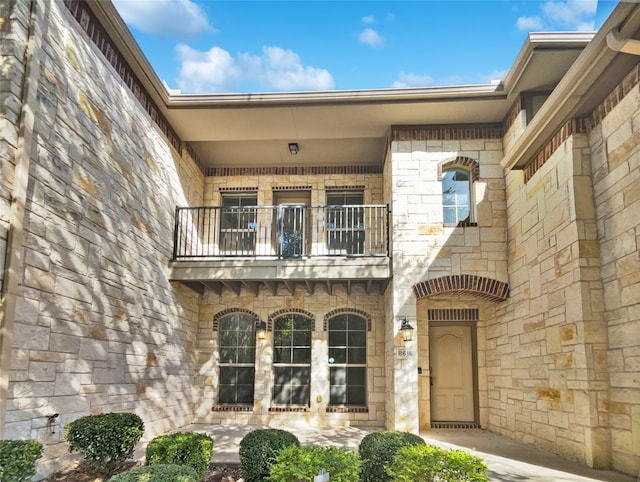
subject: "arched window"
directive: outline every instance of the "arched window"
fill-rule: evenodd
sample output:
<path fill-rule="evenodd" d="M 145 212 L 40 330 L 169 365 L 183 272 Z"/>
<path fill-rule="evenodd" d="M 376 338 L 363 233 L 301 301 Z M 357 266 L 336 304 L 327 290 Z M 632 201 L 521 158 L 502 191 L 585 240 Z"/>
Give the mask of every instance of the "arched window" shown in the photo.
<path fill-rule="evenodd" d="M 255 355 L 255 317 L 246 313 L 239 312 L 229 314 L 221 318 L 219 322 L 219 389 L 218 404 L 230 404 L 253 405 L 254 399 Z"/>
<path fill-rule="evenodd" d="M 443 216 L 444 224 L 456 224 L 471 221 L 471 202 L 470 173 L 464 169 L 456 168 L 452 168 L 443 172 L 442 179 L 443 203 Z"/>
<path fill-rule="evenodd" d="M 291 313 L 275 318 L 273 325 L 273 367 L 274 373 L 273 404 L 283 406 L 308 406 L 310 397 L 311 354 L 312 320 L 306 316 L 295 313 Z"/>
<path fill-rule="evenodd" d="M 354 314 L 344 313 L 328 319 L 329 345 L 330 385 L 330 405 L 361 406 L 366 405 L 367 353 L 367 322 L 365 318 Z"/>

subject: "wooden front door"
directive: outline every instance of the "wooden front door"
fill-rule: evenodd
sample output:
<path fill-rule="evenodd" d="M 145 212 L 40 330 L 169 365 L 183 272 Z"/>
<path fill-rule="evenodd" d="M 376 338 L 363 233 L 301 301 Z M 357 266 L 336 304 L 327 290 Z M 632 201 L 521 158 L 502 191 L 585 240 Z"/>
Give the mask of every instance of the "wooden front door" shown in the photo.
<path fill-rule="evenodd" d="M 431 422 L 475 422 L 475 407 L 472 345 L 472 326 L 466 325 L 436 326 L 430 326 L 429 333 L 429 343 L 431 370 Z"/>

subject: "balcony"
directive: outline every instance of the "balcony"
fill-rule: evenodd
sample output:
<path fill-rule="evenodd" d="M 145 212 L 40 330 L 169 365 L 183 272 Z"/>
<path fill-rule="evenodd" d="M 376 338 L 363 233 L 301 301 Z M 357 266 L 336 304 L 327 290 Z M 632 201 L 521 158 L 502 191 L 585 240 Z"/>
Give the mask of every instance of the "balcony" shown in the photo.
<path fill-rule="evenodd" d="M 388 227 L 389 211 L 387 205 L 309 206 L 297 204 L 285 204 L 276 206 L 219 206 L 176 209 L 173 258 L 170 264 L 170 279 L 180 282 L 201 293 L 208 288 L 220 293 L 225 288 L 239 295 L 242 286 L 258 295 L 261 286 L 275 294 L 283 286 L 293 294 L 299 283 L 312 294 L 320 283 L 331 292 L 335 283 L 345 284 L 348 293 L 357 282 L 363 284 L 367 293 L 377 288 L 383 292 L 391 276 Z"/>

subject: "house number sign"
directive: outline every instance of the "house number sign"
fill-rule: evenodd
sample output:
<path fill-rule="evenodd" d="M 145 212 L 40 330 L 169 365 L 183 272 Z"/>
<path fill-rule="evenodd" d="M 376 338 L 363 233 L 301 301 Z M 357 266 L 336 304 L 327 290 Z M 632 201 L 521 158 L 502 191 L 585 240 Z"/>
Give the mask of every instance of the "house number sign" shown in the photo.
<path fill-rule="evenodd" d="M 414 355 L 414 351 L 413 349 L 403 348 L 396 348 L 396 358 L 399 359 L 408 359 L 413 357 Z"/>

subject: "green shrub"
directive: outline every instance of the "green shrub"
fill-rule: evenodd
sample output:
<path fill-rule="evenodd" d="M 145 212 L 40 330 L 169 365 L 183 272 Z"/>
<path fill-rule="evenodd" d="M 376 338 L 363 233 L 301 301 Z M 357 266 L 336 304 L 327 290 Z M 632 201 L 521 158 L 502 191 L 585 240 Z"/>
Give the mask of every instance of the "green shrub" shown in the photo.
<path fill-rule="evenodd" d="M 98 415 L 91 415 L 79 418 L 67 425 L 65 439 L 69 444 L 69 448 L 71 452 L 77 451 L 81 453 L 86 463 L 92 468 L 108 475 L 123 462 L 132 456 L 136 445 L 139 441 L 144 431 L 144 424 L 138 415 L 131 413 L 107 413 Z"/>
<path fill-rule="evenodd" d="M 361 466 L 360 458 L 357 452 L 341 447 L 299 446 L 291 446 L 283 449 L 277 456 L 270 470 L 270 474 L 267 480 L 271 482 L 286 482 L 313 481 L 314 476 L 318 475 L 320 469 L 324 469 L 329 473 L 331 482 L 353 482 L 358 480 Z"/>
<path fill-rule="evenodd" d="M 7 482 L 17 482 L 30 481 L 36 472 L 36 462 L 42 455 L 43 448 L 41 443 L 31 440 L 0 440 L 0 481 Z"/>
<path fill-rule="evenodd" d="M 200 477 L 194 469 L 185 465 L 159 464 L 155 465 L 138 467 L 111 477 L 108 482 L 198 482 Z"/>
<path fill-rule="evenodd" d="M 359 446 L 359 453 L 362 461 L 361 482 L 386 482 L 391 481 L 385 470 L 385 466 L 391 463 L 398 450 L 402 447 L 409 445 L 418 445 L 425 444 L 424 440 L 417 435 L 406 432 L 394 431 L 381 431 L 367 434 L 362 440 Z"/>
<path fill-rule="evenodd" d="M 146 465 L 167 464 L 185 465 L 192 468 L 202 477 L 207 471 L 211 460 L 214 442 L 212 438 L 205 434 L 190 432 L 179 432 L 157 437 L 152 440 L 148 445 L 146 449 Z"/>
<path fill-rule="evenodd" d="M 299 446 L 299 442 L 296 436 L 288 431 L 277 429 L 258 429 L 246 434 L 241 441 L 239 447 L 240 468 L 245 482 L 262 482 L 269 474 L 269 470 L 279 452 L 286 447 L 294 445 Z"/>
<path fill-rule="evenodd" d="M 429 445 L 420 445 L 418 446 L 407 446 L 400 449 L 397 453 L 392 464 L 387 467 L 387 472 L 394 482 L 436 481 L 459 482 L 488 482 L 487 468 L 482 458 L 473 455 L 463 450 L 445 449 Z"/>

